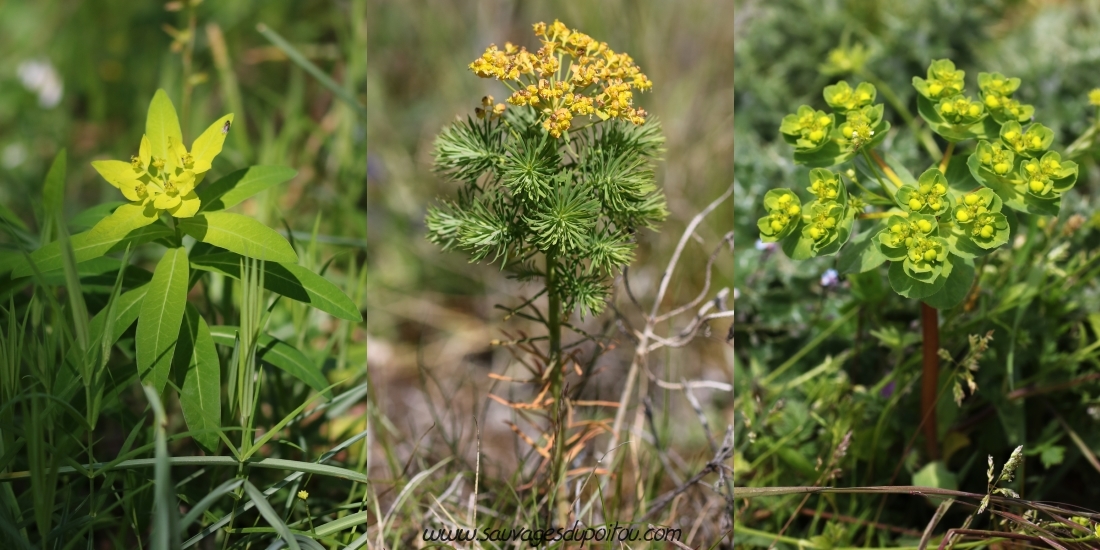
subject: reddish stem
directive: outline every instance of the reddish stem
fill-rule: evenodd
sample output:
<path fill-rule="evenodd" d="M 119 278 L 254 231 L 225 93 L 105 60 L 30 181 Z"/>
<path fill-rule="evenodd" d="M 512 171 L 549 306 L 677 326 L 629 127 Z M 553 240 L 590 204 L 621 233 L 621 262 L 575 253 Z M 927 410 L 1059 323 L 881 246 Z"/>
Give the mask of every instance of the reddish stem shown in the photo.
<path fill-rule="evenodd" d="M 922 350 L 923 358 L 921 408 L 927 450 L 930 458 L 935 461 L 939 458 L 938 429 L 936 415 L 936 406 L 938 389 L 939 369 L 939 342 L 938 311 L 922 302 L 921 311 L 923 342 Z"/>

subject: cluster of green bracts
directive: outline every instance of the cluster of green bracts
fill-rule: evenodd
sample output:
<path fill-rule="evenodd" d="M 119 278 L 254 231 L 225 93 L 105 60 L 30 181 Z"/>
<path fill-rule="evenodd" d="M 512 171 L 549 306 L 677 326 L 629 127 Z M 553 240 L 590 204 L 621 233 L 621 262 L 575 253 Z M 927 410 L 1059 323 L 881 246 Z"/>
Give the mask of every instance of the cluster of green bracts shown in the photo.
<path fill-rule="evenodd" d="M 949 152 L 969 141 L 976 142 L 968 156 L 948 157 L 916 178 L 886 154 L 886 160 L 875 159 L 884 170 L 878 171 L 868 155 L 883 138 L 890 125 L 882 119 L 883 105 L 873 105 L 877 89 L 867 82 L 853 87 L 845 81 L 824 88 L 824 100 L 834 113 L 825 113 L 805 104 L 783 119 L 779 132 L 794 149 L 794 161 L 812 168 L 806 190 L 814 199 L 804 204 L 794 189 L 772 189 L 764 197 L 767 214 L 758 221 L 761 241 L 779 243 L 787 255 L 796 260 L 839 253 L 838 268 L 843 273 L 867 272 L 889 261 L 891 286 L 902 296 L 922 300 L 936 308 L 950 308 L 963 300 L 975 276 L 974 259 L 1007 244 L 1016 226 L 1016 212 L 1057 216 L 1063 195 L 1077 182 L 1078 166 L 1050 149 L 1054 136 L 1050 129 L 1032 121 L 1035 109 L 1012 98 L 1021 81 L 998 73 L 979 73 L 980 97 L 965 96 L 965 74 L 949 60 L 935 60 L 928 69 L 927 78 L 913 77 L 919 112 L 930 128 L 952 144 Z M 862 212 L 863 199 L 849 196 L 845 181 L 858 185 L 854 169 L 839 173 L 824 169 L 853 161 L 858 154 L 868 163 L 860 169 L 879 181 L 895 206 L 885 212 L 864 217 L 880 219 L 872 229 L 856 235 L 854 221 Z M 881 205 L 885 198 L 871 194 Z"/>
<path fill-rule="evenodd" d="M 869 83 L 862 83 L 853 89 L 845 80 L 825 88 L 823 97 L 834 113 L 818 111 L 807 105 L 800 106 L 796 113 L 784 117 L 781 124 L 780 131 L 785 141 L 795 147 L 795 162 L 813 167 L 823 167 L 834 166 L 852 159 L 861 149 L 873 147 L 883 139 L 890 127 L 889 123 L 883 120 L 883 104 L 872 105 L 877 95 L 875 87 Z"/>

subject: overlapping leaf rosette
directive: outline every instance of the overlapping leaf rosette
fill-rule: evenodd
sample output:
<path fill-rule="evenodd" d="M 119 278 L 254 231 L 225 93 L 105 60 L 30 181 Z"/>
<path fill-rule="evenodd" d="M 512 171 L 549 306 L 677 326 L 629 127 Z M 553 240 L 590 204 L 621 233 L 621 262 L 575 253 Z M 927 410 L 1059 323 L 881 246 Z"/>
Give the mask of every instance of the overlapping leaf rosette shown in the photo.
<path fill-rule="evenodd" d="M 965 73 L 947 59 L 932 61 L 925 78 L 914 77 L 919 113 L 930 129 L 951 143 L 945 157 L 916 178 L 893 156 L 874 152 L 890 127 L 883 119 L 882 105 L 875 105 L 876 88 L 867 82 L 853 87 L 845 80 L 824 88 L 824 98 L 832 113 L 805 105 L 783 119 L 779 132 L 794 149 L 794 161 L 812 168 L 807 192 L 815 197 L 805 205 L 792 189 L 769 190 L 764 199 L 766 214 L 758 222 L 762 242 L 778 242 L 793 260 L 838 253 L 837 268 L 841 273 L 864 273 L 889 262 L 890 285 L 898 294 L 944 309 L 963 302 L 975 278 L 974 260 L 1008 243 L 1016 226 L 1016 212 L 1057 216 L 1063 194 L 1071 190 L 1078 176 L 1078 166 L 1051 149 L 1054 131 L 1034 121 L 1034 108 L 1013 97 L 1022 81 L 996 73 L 978 73 L 978 96 L 966 95 Z M 886 212 L 867 214 L 866 218 L 879 219 L 871 229 L 857 234 L 853 222 L 863 211 L 863 199 L 849 196 L 844 183 L 858 185 L 857 172 L 878 180 L 889 199 L 871 192 L 871 203 L 888 206 Z M 867 162 L 838 174 L 821 168 L 854 161 L 857 156 Z"/>
<path fill-rule="evenodd" d="M 824 99 L 833 112 L 827 113 L 806 105 L 800 106 L 795 113 L 788 115 L 781 121 L 780 132 L 784 140 L 795 148 L 794 157 L 796 162 L 811 167 L 829 167 L 844 163 L 858 154 L 861 149 L 873 147 L 883 140 L 890 127 L 889 122 L 883 120 L 883 104 L 874 104 L 878 92 L 872 84 L 864 82 L 853 88 L 846 80 L 824 88 Z"/>

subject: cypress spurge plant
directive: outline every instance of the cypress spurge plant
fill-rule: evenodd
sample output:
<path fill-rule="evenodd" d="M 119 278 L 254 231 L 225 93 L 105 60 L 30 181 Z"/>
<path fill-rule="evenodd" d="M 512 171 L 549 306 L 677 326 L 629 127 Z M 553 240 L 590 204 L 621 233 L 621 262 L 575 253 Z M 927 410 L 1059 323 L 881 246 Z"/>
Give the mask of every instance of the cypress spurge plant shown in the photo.
<path fill-rule="evenodd" d="M 437 138 L 434 152 L 436 169 L 462 184 L 457 198 L 430 209 L 426 221 L 429 239 L 444 249 L 465 251 L 473 262 L 495 263 L 521 281 L 539 281 L 544 289 L 514 311 L 546 327 L 547 334 L 531 339 L 548 341 L 541 372 L 552 397 L 551 484 L 561 487 L 566 469 L 563 329 L 573 329 L 569 316 L 576 312 L 581 318 L 600 314 L 609 295 L 612 277 L 633 259 L 636 230 L 654 227 L 667 216 L 663 193 L 656 187 L 653 166 L 663 142 L 659 124 L 632 103 L 634 91 L 648 90 L 653 85 L 626 53 L 615 53 L 607 44 L 557 22 L 533 25 L 542 45 L 536 52 L 508 43 L 502 51 L 493 44 L 468 67 L 479 77 L 496 79 L 513 91 L 507 100 L 512 109 L 485 96 L 473 115 L 446 127 Z M 545 293 L 548 302 L 545 314 L 531 304 Z M 530 306 L 533 315 L 518 312 Z"/>
<path fill-rule="evenodd" d="M 890 129 L 873 84 L 840 82 L 823 88 L 824 101 L 831 113 L 804 105 L 781 121 L 780 133 L 794 149 L 794 161 L 811 168 L 801 193 L 788 189 L 771 189 L 762 200 L 767 214 L 758 220 L 761 241 L 779 243 L 786 254 L 796 260 L 839 254 L 838 267 L 842 273 L 863 273 L 887 264 L 890 286 L 901 296 L 922 302 L 922 323 L 924 329 L 922 411 L 930 456 L 938 457 L 934 408 L 937 394 L 939 335 L 937 311 L 956 307 L 969 295 L 976 279 L 975 262 L 1010 242 L 1020 215 L 1057 216 L 1064 194 L 1071 190 L 1077 180 L 1078 166 L 1052 149 L 1054 133 L 1034 118 L 1035 109 L 1013 98 L 1022 81 L 996 73 L 980 73 L 977 78 L 978 96 L 967 94 L 965 74 L 948 59 L 932 61 L 924 77 L 913 77 L 919 114 L 931 130 L 948 142 L 945 154 L 916 177 L 886 152 L 877 152 Z M 856 220 L 874 225 L 857 235 Z M 880 193 L 867 189 L 875 181 Z"/>

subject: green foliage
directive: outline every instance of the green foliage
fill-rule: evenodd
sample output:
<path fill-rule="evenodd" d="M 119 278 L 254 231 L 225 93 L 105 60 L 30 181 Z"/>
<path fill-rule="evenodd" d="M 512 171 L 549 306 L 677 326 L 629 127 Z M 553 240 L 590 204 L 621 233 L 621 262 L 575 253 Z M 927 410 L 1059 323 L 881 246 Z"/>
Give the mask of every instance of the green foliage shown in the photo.
<path fill-rule="evenodd" d="M 515 272 L 538 253 L 558 261 L 560 286 L 569 313 L 578 305 L 585 314 L 601 312 L 610 277 L 629 262 L 636 246 L 632 236 L 637 229 L 653 227 L 667 216 L 663 197 L 655 184 L 652 163 L 660 152 L 659 124 L 652 119 L 636 127 L 627 122 L 605 121 L 574 132 L 568 145 L 548 135 L 534 118 L 513 115 L 498 119 L 457 121 L 437 137 L 435 148 L 436 169 L 464 183 L 457 202 L 431 208 L 426 219 L 430 240 L 443 248 L 465 250 L 477 262 L 485 260 Z"/>

